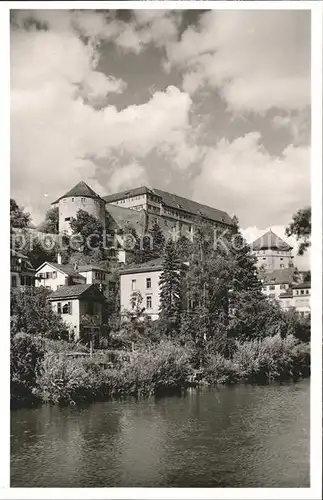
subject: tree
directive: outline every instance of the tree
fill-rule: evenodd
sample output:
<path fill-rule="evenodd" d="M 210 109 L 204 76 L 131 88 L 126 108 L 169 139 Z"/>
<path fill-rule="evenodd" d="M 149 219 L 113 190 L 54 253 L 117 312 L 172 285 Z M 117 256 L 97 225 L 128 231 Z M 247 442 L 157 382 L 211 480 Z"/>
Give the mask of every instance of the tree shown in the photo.
<path fill-rule="evenodd" d="M 301 241 L 300 242 L 298 250 L 298 255 L 303 255 L 306 251 L 311 245 L 310 239 L 311 235 L 311 207 L 306 207 L 299 210 L 293 215 L 293 219 L 291 223 L 286 227 L 285 232 L 286 236 L 295 236 L 297 241 Z"/>
<path fill-rule="evenodd" d="M 165 324 L 166 332 L 169 334 L 179 332 L 182 300 L 181 293 L 181 281 L 180 264 L 177 255 L 175 242 L 169 239 L 166 244 L 162 262 L 162 271 L 159 282 L 160 288 L 160 315 L 161 319 Z"/>
<path fill-rule="evenodd" d="M 11 301 L 10 305 L 11 323 L 11 334 L 23 332 L 27 334 L 54 339 L 63 339 L 67 340 L 69 337 L 69 327 L 64 323 L 62 319 L 52 308 L 48 300 L 51 291 L 43 287 L 32 287 L 29 289 L 24 290 L 17 288 L 11 289 Z"/>
<path fill-rule="evenodd" d="M 15 200 L 11 198 L 10 201 L 10 227 L 13 228 L 25 229 L 26 228 L 30 225 L 31 221 L 31 215 L 23 210 L 23 209 L 19 207 Z"/>
<path fill-rule="evenodd" d="M 55 208 L 50 208 L 46 213 L 45 219 L 43 223 L 40 226 L 40 230 L 44 232 L 45 233 L 58 234 L 59 230 L 59 211 L 58 207 L 53 207 Z"/>
<path fill-rule="evenodd" d="M 103 239 L 103 233 L 104 229 L 103 225 L 101 221 L 90 214 L 86 211 L 82 210 L 78 210 L 76 217 L 71 219 L 70 224 L 73 234 L 81 237 L 82 241 L 79 248 L 84 255 L 92 255 L 94 250 L 98 248 L 99 252 L 96 258 L 100 257 L 99 260 L 104 260 Z"/>
<path fill-rule="evenodd" d="M 191 255 L 192 251 L 192 242 L 185 236 L 183 235 L 182 234 L 176 242 L 176 250 L 178 255 L 180 255 L 183 260 L 187 260 L 188 261 Z"/>
<path fill-rule="evenodd" d="M 151 239 L 152 246 L 153 247 L 148 249 L 148 254 L 147 256 L 149 260 L 151 260 L 162 256 L 165 246 L 166 242 L 165 237 L 159 225 L 155 222 L 150 230 L 149 230 L 148 234 Z"/>

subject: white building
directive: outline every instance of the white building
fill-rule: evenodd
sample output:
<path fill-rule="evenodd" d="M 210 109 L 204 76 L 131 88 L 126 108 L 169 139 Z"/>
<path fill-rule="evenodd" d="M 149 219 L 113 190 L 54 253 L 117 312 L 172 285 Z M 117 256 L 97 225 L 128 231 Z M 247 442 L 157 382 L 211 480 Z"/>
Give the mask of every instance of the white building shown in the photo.
<path fill-rule="evenodd" d="M 76 341 L 81 340 L 88 340 L 82 331 L 82 327 L 88 324 L 86 320 L 87 317 L 93 318 L 93 322 L 99 329 L 102 325 L 102 308 L 105 298 L 96 285 L 88 284 L 78 284 L 80 285 L 63 286 L 54 291 L 49 298 L 54 311 L 60 314 L 65 323 L 70 327 Z"/>
<path fill-rule="evenodd" d="M 102 266 L 98 264 L 78 265 L 53 263 L 49 262 L 45 262 L 36 270 L 36 286 L 43 286 L 51 289 L 54 291 L 63 286 L 69 285 L 86 284 L 94 284 L 99 285 L 100 290 L 104 293 L 112 290 L 115 285 L 115 281 L 111 274 Z"/>
<path fill-rule="evenodd" d="M 272 271 L 278 269 L 284 269 L 293 267 L 293 257 L 291 253 L 292 247 L 270 230 L 254 241 L 250 246 L 253 254 L 257 259 L 257 268 Z"/>
<path fill-rule="evenodd" d="M 86 284 L 86 277 L 80 274 L 75 266 L 49 262 L 44 262 L 36 271 L 36 283 L 35 283 L 37 287 L 42 286 L 50 289 L 54 291 L 63 286 L 82 284 Z"/>
<path fill-rule="evenodd" d="M 142 307 L 145 308 L 145 313 L 153 320 L 158 319 L 159 314 L 160 298 L 159 280 L 162 271 L 161 258 L 159 258 L 152 261 L 138 265 L 128 266 L 120 271 L 120 302 L 121 314 L 126 311 L 132 311 L 131 300 L 133 293 L 139 292 L 143 300 Z"/>

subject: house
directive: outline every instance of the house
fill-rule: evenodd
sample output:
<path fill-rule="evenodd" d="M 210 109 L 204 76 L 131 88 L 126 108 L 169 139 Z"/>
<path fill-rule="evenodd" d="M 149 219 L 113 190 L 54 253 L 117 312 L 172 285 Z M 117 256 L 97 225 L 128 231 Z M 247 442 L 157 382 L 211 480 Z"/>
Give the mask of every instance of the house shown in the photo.
<path fill-rule="evenodd" d="M 311 311 L 311 282 L 304 282 L 296 284 L 292 287 L 293 299 L 293 306 L 298 313 L 302 316 L 309 316 Z"/>
<path fill-rule="evenodd" d="M 159 189 L 143 186 L 102 197 L 95 193 L 85 182 L 81 181 L 69 191 L 54 201 L 52 205 L 59 209 L 59 232 L 71 233 L 70 222 L 80 209 L 86 211 L 101 221 L 103 226 L 114 233 L 129 223 L 135 228 L 138 235 L 143 235 L 154 223 L 158 223 L 162 230 L 166 233 L 174 232 L 178 235 L 194 236 L 194 225 L 202 219 L 212 224 L 215 228 L 223 230 L 234 227 L 233 221 L 226 212 Z"/>
<path fill-rule="evenodd" d="M 81 340 L 86 340 L 86 329 L 84 329 L 89 323 L 87 318 L 93 318 L 93 322 L 99 331 L 102 326 L 102 306 L 106 299 L 95 284 L 82 284 L 67 286 L 62 286 L 56 289 L 49 297 L 53 310 L 59 314 L 72 331 L 76 341 Z"/>
<path fill-rule="evenodd" d="M 37 287 L 42 286 L 52 289 L 54 291 L 63 286 L 67 285 L 86 284 L 86 277 L 79 273 L 76 266 L 74 266 L 71 264 L 62 264 L 50 262 L 44 262 L 36 271 L 36 283 L 35 283 Z"/>
<path fill-rule="evenodd" d="M 108 293 L 110 291 L 114 291 L 115 287 L 115 279 L 110 271 L 109 273 L 106 268 L 102 265 L 98 264 L 88 264 L 86 265 L 79 265 L 77 269 L 79 274 L 85 278 L 85 282 L 89 284 L 94 284 L 99 285 L 100 290 L 104 293 Z"/>
<path fill-rule="evenodd" d="M 101 290 L 103 293 L 111 291 L 115 288 L 115 279 L 102 265 L 96 264 L 81 265 L 73 264 L 62 264 L 49 262 L 45 262 L 36 270 L 36 286 L 43 286 L 56 291 L 60 286 L 82 284 L 94 284 L 99 285 Z"/>
<path fill-rule="evenodd" d="M 160 298 L 159 282 L 162 269 L 161 257 L 142 264 L 127 266 L 120 271 L 120 304 L 121 314 L 125 311 L 129 311 L 132 309 L 131 302 L 132 295 L 137 292 L 139 292 L 143 300 L 142 306 L 147 314 L 153 320 L 158 319 L 159 314 Z"/>
<path fill-rule="evenodd" d="M 11 249 L 10 252 L 10 259 L 11 281 L 11 287 L 31 286 L 35 286 L 35 270 L 32 265 L 28 257 L 16 251 Z"/>
<path fill-rule="evenodd" d="M 125 267 L 119 272 L 120 278 L 120 310 L 123 315 L 125 311 L 132 311 L 132 298 L 137 292 L 142 298 L 142 302 L 141 306 L 150 319 L 155 320 L 159 318 L 160 298 L 160 288 L 159 283 L 163 268 L 162 265 L 162 258 L 156 258 L 156 259 L 140 264 L 130 265 Z M 178 272 L 184 271 L 187 269 L 188 263 L 187 262 L 179 264 Z"/>
<path fill-rule="evenodd" d="M 277 269 L 270 271 L 258 270 L 258 276 L 262 283 L 262 292 L 270 298 L 278 300 L 283 293 L 289 291 L 295 281 L 295 268 L 287 268 L 285 269 Z"/>
<path fill-rule="evenodd" d="M 256 267 L 260 269 L 271 271 L 278 269 L 284 269 L 293 267 L 293 257 L 291 253 L 292 247 L 270 230 L 264 234 L 253 242 L 250 246 L 253 254 L 257 259 Z"/>

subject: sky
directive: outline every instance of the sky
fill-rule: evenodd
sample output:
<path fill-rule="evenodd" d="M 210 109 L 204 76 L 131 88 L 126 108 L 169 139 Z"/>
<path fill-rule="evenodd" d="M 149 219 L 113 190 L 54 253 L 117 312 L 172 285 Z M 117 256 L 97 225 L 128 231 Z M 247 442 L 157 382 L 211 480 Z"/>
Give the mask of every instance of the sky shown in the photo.
<path fill-rule="evenodd" d="M 255 239 L 270 227 L 285 239 L 283 230 L 298 209 L 310 204 L 310 11 L 156 10 L 133 11 L 55 10 L 13 11 L 11 22 L 11 196 L 31 214 L 35 223 L 40 222 L 52 202 L 82 179 L 101 195 L 143 185 L 159 188 L 235 214 L 248 241 Z M 300 268 L 308 267 L 309 253 L 297 262 Z"/>

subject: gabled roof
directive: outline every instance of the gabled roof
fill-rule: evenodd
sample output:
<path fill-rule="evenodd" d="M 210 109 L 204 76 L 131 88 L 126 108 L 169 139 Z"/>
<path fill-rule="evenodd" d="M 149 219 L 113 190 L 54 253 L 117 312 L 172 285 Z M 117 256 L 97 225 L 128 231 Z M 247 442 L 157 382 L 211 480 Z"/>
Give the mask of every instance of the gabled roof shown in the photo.
<path fill-rule="evenodd" d="M 73 188 L 53 202 L 52 204 L 55 204 L 60 200 L 64 198 L 71 197 L 83 197 L 92 198 L 100 200 L 102 199 L 98 194 L 83 181 L 81 181 L 77 184 L 73 187 Z"/>
<path fill-rule="evenodd" d="M 78 268 L 78 272 L 85 272 L 93 270 L 96 271 L 102 271 L 106 273 L 108 272 L 107 269 L 102 266 L 101 266 L 98 264 L 86 264 L 82 265 L 79 265 Z"/>
<path fill-rule="evenodd" d="M 84 279 L 84 277 L 74 270 L 73 265 L 69 264 L 61 264 L 49 262 L 46 261 L 37 268 L 36 273 L 40 271 L 45 265 L 49 265 L 50 266 L 54 269 L 68 276 L 73 277 Z"/>
<path fill-rule="evenodd" d="M 264 234 L 253 242 L 250 246 L 252 250 L 258 250 L 275 249 L 285 251 L 291 250 L 293 248 L 272 231 L 270 230 Z"/>
<path fill-rule="evenodd" d="M 90 297 L 99 301 L 104 301 L 105 299 L 104 295 L 100 291 L 96 285 L 90 284 L 78 284 L 80 285 L 64 286 L 60 287 L 50 295 L 49 300 L 68 299 L 79 298 L 83 298 Z"/>
<path fill-rule="evenodd" d="M 279 269 L 271 271 L 265 271 L 259 270 L 258 275 L 259 279 L 263 280 L 263 284 L 267 285 L 268 284 L 292 284 L 294 281 L 295 268 L 291 267 L 292 268 Z"/>
<path fill-rule="evenodd" d="M 120 192 L 103 197 L 106 203 L 111 203 L 125 198 L 129 198 L 146 194 L 151 194 L 158 197 L 161 203 L 169 207 L 180 210 L 218 222 L 221 222 L 228 225 L 232 225 L 233 224 L 232 220 L 226 212 L 217 209 L 191 200 L 156 188 L 149 188 L 145 186 L 141 186 L 134 189 Z"/>

